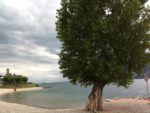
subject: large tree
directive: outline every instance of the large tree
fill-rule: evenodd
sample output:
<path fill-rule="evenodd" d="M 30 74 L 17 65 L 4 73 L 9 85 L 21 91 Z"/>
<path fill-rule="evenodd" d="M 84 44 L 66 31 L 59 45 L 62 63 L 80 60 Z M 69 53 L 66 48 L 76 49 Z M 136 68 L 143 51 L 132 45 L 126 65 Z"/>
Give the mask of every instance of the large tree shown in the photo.
<path fill-rule="evenodd" d="M 74 84 L 79 83 L 82 85 L 87 86 L 92 85 L 93 87 L 91 92 L 89 95 L 89 100 L 88 109 L 92 111 L 102 110 L 102 95 L 104 86 L 110 84 L 115 84 L 119 86 L 127 87 L 131 83 L 133 79 L 133 73 L 140 72 L 143 67 L 148 63 L 149 59 L 149 52 L 147 52 L 150 47 L 149 40 L 150 42 L 149 26 L 150 28 L 150 12 L 149 8 L 144 5 L 148 0 L 61 0 L 61 7 L 57 13 L 57 20 L 56 24 L 57 36 L 62 44 L 59 63 L 64 77 L 66 77 Z"/>

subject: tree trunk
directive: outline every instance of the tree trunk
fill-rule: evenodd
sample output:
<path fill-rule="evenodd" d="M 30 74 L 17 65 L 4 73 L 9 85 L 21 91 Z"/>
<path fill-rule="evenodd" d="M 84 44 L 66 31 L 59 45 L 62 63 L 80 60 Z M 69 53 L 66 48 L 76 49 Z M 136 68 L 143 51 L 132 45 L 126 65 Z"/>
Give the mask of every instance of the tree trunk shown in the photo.
<path fill-rule="evenodd" d="M 88 110 L 92 112 L 101 111 L 103 110 L 102 104 L 102 100 L 103 86 L 102 86 L 98 84 L 94 84 L 91 92 L 89 95 L 89 99 Z"/>

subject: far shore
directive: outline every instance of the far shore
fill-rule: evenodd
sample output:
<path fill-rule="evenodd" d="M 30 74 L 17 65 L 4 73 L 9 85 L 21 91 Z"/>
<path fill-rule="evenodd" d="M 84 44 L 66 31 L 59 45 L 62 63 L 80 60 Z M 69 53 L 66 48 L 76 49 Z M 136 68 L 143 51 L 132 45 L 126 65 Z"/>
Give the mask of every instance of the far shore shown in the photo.
<path fill-rule="evenodd" d="M 119 98 L 109 99 L 105 99 L 104 102 L 103 107 L 104 105 L 104 111 L 102 112 L 97 112 L 100 113 L 150 113 L 150 102 L 149 98 L 137 97 L 133 97 L 131 98 Z M 22 105 L 14 103 L 10 103 L 6 102 L 0 100 L 0 113 L 90 113 L 86 111 L 85 112 L 84 108 L 80 108 L 66 109 L 47 109 L 31 107 L 26 105 Z M 35 87 L 31 88 L 23 88 L 17 89 L 17 92 L 24 91 L 40 90 L 44 89 L 41 87 Z M 0 87 L 0 95 L 9 94 L 7 93 L 12 93 L 15 91 L 12 89 L 1 89 Z"/>

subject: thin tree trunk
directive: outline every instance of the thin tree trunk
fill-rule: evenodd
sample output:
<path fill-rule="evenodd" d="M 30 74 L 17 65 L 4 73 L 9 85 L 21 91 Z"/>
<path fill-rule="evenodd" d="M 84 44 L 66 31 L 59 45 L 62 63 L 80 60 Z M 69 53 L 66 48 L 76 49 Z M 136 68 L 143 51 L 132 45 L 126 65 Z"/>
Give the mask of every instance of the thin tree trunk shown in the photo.
<path fill-rule="evenodd" d="M 103 93 L 103 88 L 100 89 L 100 94 L 98 102 L 98 109 L 96 110 L 101 111 L 103 110 L 103 101 L 102 97 Z"/>
<path fill-rule="evenodd" d="M 94 84 L 91 92 L 89 95 L 89 99 L 88 110 L 92 112 L 101 111 L 103 110 L 102 103 L 102 99 L 103 87 L 102 86 L 98 84 Z"/>

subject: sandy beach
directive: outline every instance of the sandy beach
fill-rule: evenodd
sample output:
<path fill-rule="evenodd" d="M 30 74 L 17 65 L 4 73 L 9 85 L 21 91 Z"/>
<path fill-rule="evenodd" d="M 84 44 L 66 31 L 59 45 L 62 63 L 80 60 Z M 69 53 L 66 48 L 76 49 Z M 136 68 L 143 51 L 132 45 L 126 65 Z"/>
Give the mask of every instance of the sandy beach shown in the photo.
<path fill-rule="evenodd" d="M 117 98 L 115 99 L 108 99 L 104 100 L 104 111 L 100 113 L 150 113 L 150 101 L 142 98 Z M 65 109 L 45 109 L 32 107 L 24 105 L 22 105 L 14 103 L 8 103 L 0 100 L 0 113 L 89 113 L 83 110 L 85 108 L 81 108 Z M 0 89 L 0 95 L 6 94 L 9 93 L 13 93 L 13 89 Z M 39 87 L 37 88 L 29 88 L 17 89 L 17 91 L 25 91 L 36 90 L 40 90 L 43 88 Z"/>

